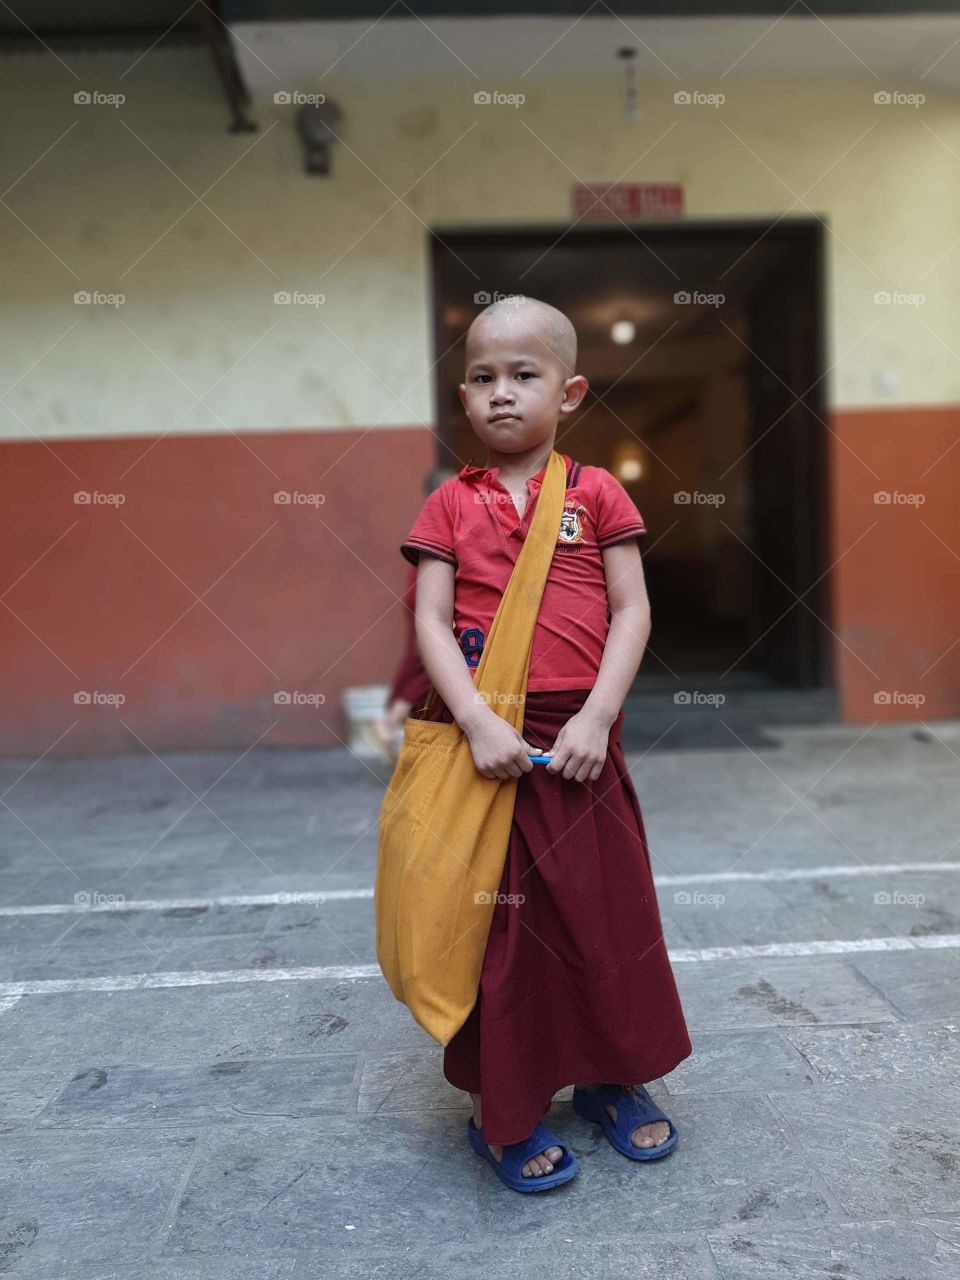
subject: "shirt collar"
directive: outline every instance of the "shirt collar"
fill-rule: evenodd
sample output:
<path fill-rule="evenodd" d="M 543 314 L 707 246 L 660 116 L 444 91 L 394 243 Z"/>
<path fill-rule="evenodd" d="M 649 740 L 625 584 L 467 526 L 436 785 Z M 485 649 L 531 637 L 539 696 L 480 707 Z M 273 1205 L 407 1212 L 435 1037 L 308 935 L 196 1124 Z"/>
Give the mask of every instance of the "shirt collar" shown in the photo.
<path fill-rule="evenodd" d="M 458 472 L 459 478 L 469 483 L 491 483 L 498 478 L 500 468 L 468 463 Z M 546 470 L 546 465 L 540 471 L 533 476 L 528 478 L 528 485 L 538 487 L 542 484 Z M 570 459 L 565 455 L 561 454 L 565 467 L 569 467 Z"/>

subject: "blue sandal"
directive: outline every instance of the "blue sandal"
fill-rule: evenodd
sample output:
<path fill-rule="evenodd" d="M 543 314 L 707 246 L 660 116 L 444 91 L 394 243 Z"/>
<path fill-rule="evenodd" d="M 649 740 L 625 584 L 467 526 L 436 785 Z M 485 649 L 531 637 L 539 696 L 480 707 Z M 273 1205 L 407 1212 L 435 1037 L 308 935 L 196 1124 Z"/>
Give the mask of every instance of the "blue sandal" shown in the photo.
<path fill-rule="evenodd" d="M 605 1084 L 590 1092 L 575 1085 L 572 1102 L 574 1109 L 584 1118 L 601 1125 L 612 1146 L 620 1153 L 634 1160 L 647 1161 L 661 1158 L 675 1149 L 679 1140 L 679 1132 L 663 1111 L 653 1100 L 641 1083 L 628 1090 L 624 1086 Z M 670 1134 L 663 1142 L 653 1147 L 641 1148 L 632 1143 L 631 1134 L 637 1127 L 659 1120 L 666 1121 L 670 1127 Z M 606 1108 L 608 1104 L 615 1107 L 618 1119 L 614 1122 Z"/>
<path fill-rule="evenodd" d="M 575 1155 L 540 1122 L 526 1141 L 503 1145 L 501 1161 L 495 1158 L 470 1115 L 468 1119 L 468 1135 L 471 1146 L 477 1154 L 487 1159 L 505 1185 L 518 1192 L 540 1192 L 570 1181 L 579 1171 L 579 1165 Z M 562 1147 L 563 1155 L 551 1173 L 526 1177 L 521 1173 L 522 1166 L 528 1159 L 552 1146 Z"/>

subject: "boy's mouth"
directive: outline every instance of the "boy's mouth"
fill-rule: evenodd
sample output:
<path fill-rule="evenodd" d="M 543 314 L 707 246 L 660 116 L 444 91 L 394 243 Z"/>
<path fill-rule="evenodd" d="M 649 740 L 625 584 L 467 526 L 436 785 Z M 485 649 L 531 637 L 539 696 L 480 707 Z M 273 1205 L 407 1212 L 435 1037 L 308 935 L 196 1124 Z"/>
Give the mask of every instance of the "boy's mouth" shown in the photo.
<path fill-rule="evenodd" d="M 491 423 L 508 420 L 519 420 L 518 415 L 507 413 L 500 413 L 491 417 L 488 421 Z"/>

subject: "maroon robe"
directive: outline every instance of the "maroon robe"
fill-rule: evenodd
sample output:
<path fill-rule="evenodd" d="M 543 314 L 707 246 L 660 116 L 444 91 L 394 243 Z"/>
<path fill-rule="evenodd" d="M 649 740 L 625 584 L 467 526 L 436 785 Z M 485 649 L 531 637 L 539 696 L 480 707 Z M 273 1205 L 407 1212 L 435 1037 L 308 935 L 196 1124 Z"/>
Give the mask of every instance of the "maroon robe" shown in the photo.
<path fill-rule="evenodd" d="M 488 1142 L 507 1144 L 525 1140 L 550 1106 L 554 1093 L 572 1083 L 644 1084 L 669 1072 L 693 1052 L 665 944 L 640 807 L 620 746 L 622 709 L 610 730 L 607 758 L 600 777 L 592 783 L 570 782 L 538 765 L 518 780 L 513 826 L 474 1009 L 444 1051 L 443 1074 L 455 1087 L 481 1094 L 483 1135 Z M 590 690 L 527 692 L 523 734 L 529 744 L 549 750 L 564 723 L 580 709 Z M 453 716 L 437 696 L 429 718 L 450 722 Z"/>

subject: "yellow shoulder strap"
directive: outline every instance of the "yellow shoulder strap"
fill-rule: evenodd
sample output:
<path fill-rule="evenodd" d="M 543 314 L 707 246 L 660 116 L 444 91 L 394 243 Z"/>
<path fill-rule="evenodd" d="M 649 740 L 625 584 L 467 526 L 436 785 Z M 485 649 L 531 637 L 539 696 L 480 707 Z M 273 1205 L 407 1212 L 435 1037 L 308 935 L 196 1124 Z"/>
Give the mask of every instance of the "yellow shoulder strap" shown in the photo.
<path fill-rule="evenodd" d="M 475 680 L 477 687 L 498 713 L 518 726 L 522 724 L 522 699 L 525 695 L 528 671 L 537 616 L 560 530 L 566 487 L 566 469 L 562 456 L 553 449 L 549 458 L 529 529 L 485 641 Z"/>

